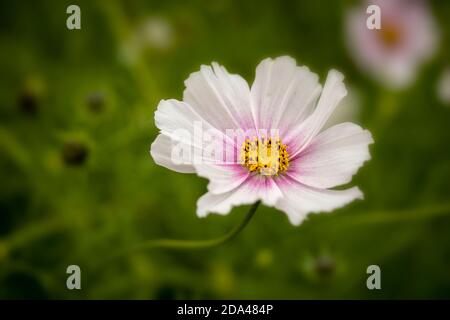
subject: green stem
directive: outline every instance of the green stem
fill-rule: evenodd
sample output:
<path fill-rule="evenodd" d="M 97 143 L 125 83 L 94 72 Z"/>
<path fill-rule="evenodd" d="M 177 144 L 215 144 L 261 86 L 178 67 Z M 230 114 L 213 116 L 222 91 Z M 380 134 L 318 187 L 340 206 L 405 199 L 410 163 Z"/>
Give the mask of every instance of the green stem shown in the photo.
<path fill-rule="evenodd" d="M 142 243 L 132 248 L 131 250 L 139 250 L 153 248 L 181 249 L 200 249 L 213 247 L 221 245 L 231 240 L 239 234 L 245 227 L 251 219 L 255 213 L 261 201 L 259 201 L 252 205 L 242 222 L 234 227 L 229 232 L 222 236 L 217 238 L 204 240 L 184 240 L 166 239 L 162 239 L 150 240 Z"/>
<path fill-rule="evenodd" d="M 204 240 L 192 240 L 170 239 L 157 239 L 145 241 L 118 254 L 112 258 L 116 258 L 133 252 L 156 248 L 173 249 L 204 249 L 213 247 L 221 245 L 231 240 L 239 234 L 245 227 L 249 222 L 254 215 L 260 203 L 260 200 L 252 205 L 242 222 L 234 227 L 229 232 L 222 236 L 217 238 Z"/>

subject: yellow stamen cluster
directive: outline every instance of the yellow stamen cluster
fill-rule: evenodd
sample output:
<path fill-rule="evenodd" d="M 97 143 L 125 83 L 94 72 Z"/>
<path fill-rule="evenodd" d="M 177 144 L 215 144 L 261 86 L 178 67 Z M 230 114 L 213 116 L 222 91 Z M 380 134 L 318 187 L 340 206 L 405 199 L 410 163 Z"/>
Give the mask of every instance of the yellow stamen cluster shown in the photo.
<path fill-rule="evenodd" d="M 246 139 L 243 144 L 241 152 L 241 164 L 251 172 L 260 173 L 258 174 L 269 176 L 277 175 L 286 171 L 289 166 L 289 155 L 286 149 L 286 145 L 282 144 L 279 139 L 275 139 L 262 137 L 261 139 L 257 138 L 250 139 Z"/>

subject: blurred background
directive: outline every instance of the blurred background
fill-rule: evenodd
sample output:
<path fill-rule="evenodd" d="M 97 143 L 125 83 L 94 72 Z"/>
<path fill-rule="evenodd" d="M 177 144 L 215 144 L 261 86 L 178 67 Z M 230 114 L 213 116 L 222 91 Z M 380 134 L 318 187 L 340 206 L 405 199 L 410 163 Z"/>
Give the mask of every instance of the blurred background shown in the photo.
<path fill-rule="evenodd" d="M 390 1 L 403 9 L 392 15 L 386 6 L 386 28 L 364 37 L 367 2 L 352 1 L 142 1 L 2 1 L 0 5 L 0 299 L 26 298 L 99 299 L 223 299 L 414 298 L 450 298 L 450 20 L 450 1 Z M 235 208 L 227 217 L 212 215 L 200 220 L 195 213 L 196 201 L 206 190 L 206 181 L 194 175 L 181 175 L 154 164 L 148 149 L 158 133 L 152 116 L 160 99 L 181 98 L 185 79 L 201 65 L 216 61 L 252 83 L 256 66 L 263 58 L 289 54 L 324 78 L 329 69 L 336 68 L 345 74 L 349 94 L 331 121 L 353 121 L 372 131 L 376 143 L 371 146 L 372 160 L 364 165 L 352 182 L 362 189 L 366 198 L 329 214 L 312 215 L 299 227 L 292 226 L 283 212 L 261 206 L 247 228 L 233 241 L 217 248 L 197 251 L 150 250 L 135 252 L 105 263 L 105 257 L 146 240 L 157 238 L 205 239 L 220 236 L 242 220 L 248 207 Z M 72 264 L 80 265 L 82 291 L 66 289 L 66 267 Z M 366 289 L 366 267 L 373 264 L 381 266 L 381 290 Z M 81 30 L 66 29 L 66 7 L 76 3 L 81 9 Z"/>

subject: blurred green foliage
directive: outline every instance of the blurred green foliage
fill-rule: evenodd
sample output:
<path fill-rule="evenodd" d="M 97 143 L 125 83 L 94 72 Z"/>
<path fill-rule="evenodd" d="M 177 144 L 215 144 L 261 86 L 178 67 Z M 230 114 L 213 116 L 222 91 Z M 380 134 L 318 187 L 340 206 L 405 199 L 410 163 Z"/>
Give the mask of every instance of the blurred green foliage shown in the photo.
<path fill-rule="evenodd" d="M 344 45 L 343 22 L 345 9 L 356 1 L 105 1 L 80 1 L 82 29 L 71 31 L 66 28 L 66 7 L 74 1 L 1 1 L 0 9 L 0 298 L 56 298 L 79 299 L 102 298 L 148 299 L 197 298 L 450 298 L 450 212 L 420 209 L 446 205 L 450 200 L 450 108 L 440 103 L 435 95 L 436 81 L 449 60 L 450 1 L 433 1 L 432 7 L 442 33 L 440 49 L 435 58 L 423 67 L 418 81 L 409 89 L 393 93 L 377 84 L 356 68 Z M 365 199 L 329 214 L 312 215 L 301 227 L 292 227 L 284 214 L 271 208 L 261 207 L 247 228 L 232 242 L 217 248 L 200 251 L 176 251 L 154 250 L 133 253 L 113 261 L 104 261 L 108 255 L 146 240 L 161 237 L 195 239 L 211 238 L 222 234 L 242 219 L 247 208 L 237 208 L 226 217 L 214 216 L 200 219 L 195 216 L 196 199 L 206 191 L 206 181 L 193 175 L 182 175 L 155 165 L 148 153 L 150 144 L 157 135 L 153 114 L 159 100 L 165 98 L 181 98 L 184 79 L 201 65 L 217 61 L 252 82 L 257 63 L 264 57 L 289 54 L 323 77 L 333 66 L 345 73 L 347 84 L 359 93 L 360 123 L 372 132 L 376 143 L 371 146 L 372 160 L 360 170 L 354 181 L 365 192 Z M 372 264 L 380 265 L 382 272 L 382 290 L 369 291 L 366 287 L 366 267 Z M 71 264 L 80 265 L 82 272 L 82 291 L 66 289 L 66 267 Z"/>

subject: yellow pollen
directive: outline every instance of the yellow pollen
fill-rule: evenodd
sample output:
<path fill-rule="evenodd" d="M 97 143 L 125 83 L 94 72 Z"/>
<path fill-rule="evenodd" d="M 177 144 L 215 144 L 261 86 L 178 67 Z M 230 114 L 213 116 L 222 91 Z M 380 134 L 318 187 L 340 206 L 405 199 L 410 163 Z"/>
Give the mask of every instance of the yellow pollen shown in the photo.
<path fill-rule="evenodd" d="M 251 172 L 254 172 L 262 175 L 269 176 L 277 175 L 286 171 L 289 166 L 289 155 L 286 149 L 286 145 L 282 144 L 279 139 L 275 139 L 262 137 L 263 138 L 246 139 L 243 144 L 241 152 L 241 164 Z"/>

